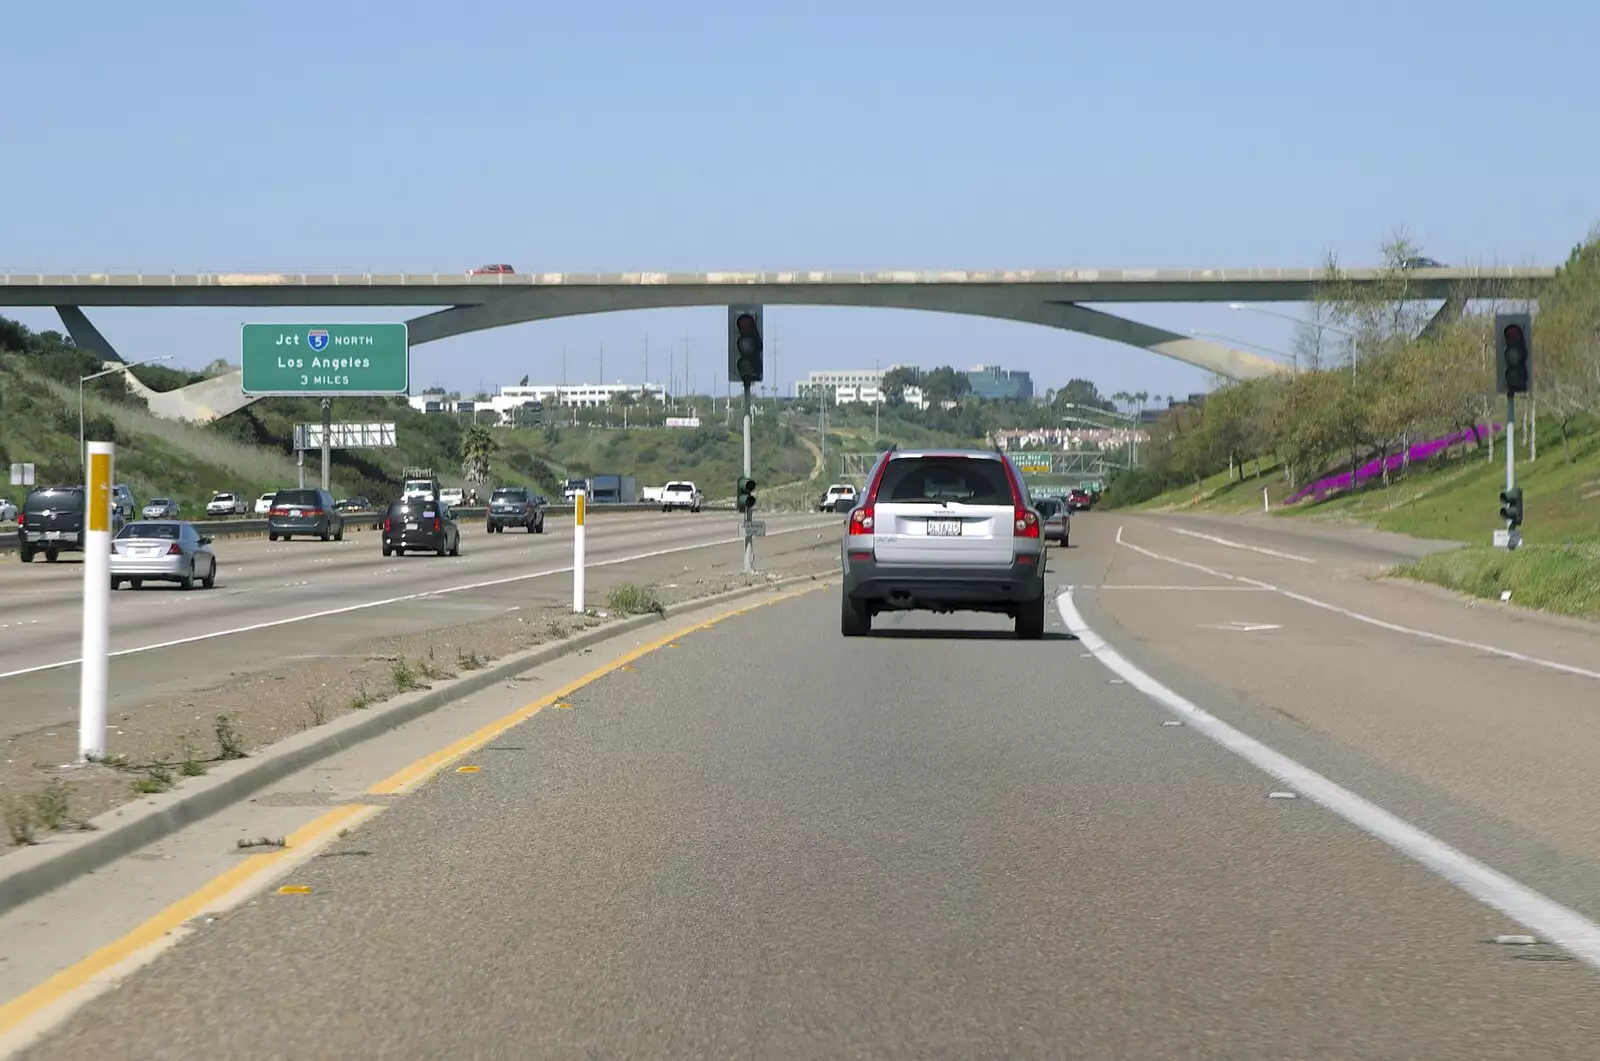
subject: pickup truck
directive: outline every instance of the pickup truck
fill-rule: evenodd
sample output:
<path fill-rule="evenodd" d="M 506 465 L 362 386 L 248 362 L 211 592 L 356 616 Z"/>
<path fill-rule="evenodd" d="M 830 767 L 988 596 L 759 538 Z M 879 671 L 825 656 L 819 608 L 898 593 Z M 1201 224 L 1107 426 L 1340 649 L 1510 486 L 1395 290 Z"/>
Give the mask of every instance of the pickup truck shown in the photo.
<path fill-rule="evenodd" d="M 692 513 L 699 512 L 704 500 L 703 495 L 692 481 L 673 481 L 667 483 L 662 493 L 661 504 L 663 513 L 676 509 L 686 509 Z"/>
<path fill-rule="evenodd" d="M 213 517 L 224 517 L 230 515 L 244 515 L 247 510 L 247 504 L 244 497 L 230 492 L 218 492 L 206 505 L 206 515 Z"/>
<path fill-rule="evenodd" d="M 857 495 L 856 487 L 849 484 L 835 484 L 830 486 L 820 500 L 818 511 L 823 512 L 833 512 L 840 511 L 839 506 L 840 501 L 849 502 L 845 509 L 852 507 Z"/>

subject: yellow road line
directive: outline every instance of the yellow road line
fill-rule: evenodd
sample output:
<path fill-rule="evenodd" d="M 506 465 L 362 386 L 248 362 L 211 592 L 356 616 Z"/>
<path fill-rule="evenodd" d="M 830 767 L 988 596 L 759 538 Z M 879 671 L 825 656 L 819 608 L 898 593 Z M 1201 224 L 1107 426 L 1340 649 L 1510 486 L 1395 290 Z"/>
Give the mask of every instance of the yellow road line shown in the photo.
<path fill-rule="evenodd" d="M 288 836 L 283 849 L 251 856 L 184 898 L 180 899 L 124 936 L 0 1006 L 0 1038 L 17 1030 L 20 1026 L 78 990 L 101 979 L 117 967 L 141 956 L 141 952 L 168 941 L 169 936 L 196 916 L 225 908 L 228 901 L 263 885 L 270 874 L 280 869 L 279 864 L 307 854 L 308 849 L 383 809 L 372 805 L 348 804 L 334 808 Z"/>
<path fill-rule="evenodd" d="M 457 759 L 483 746 L 546 708 L 557 704 L 584 687 L 691 633 L 709 628 L 759 607 L 774 604 L 812 592 L 826 583 L 816 583 L 796 590 L 741 606 L 686 628 L 680 628 L 667 635 L 631 650 L 534 702 L 527 704 L 436 752 L 417 760 L 371 787 L 367 792 L 372 795 L 395 795 L 410 791 Z"/>

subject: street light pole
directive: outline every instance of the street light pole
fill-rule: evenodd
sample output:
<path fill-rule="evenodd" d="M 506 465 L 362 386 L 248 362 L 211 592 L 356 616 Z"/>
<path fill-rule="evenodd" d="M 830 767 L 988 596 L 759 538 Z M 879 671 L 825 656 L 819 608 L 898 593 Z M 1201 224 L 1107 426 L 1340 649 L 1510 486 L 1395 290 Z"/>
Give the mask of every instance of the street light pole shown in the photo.
<path fill-rule="evenodd" d="M 80 476 L 87 476 L 87 467 L 85 429 L 85 384 L 89 381 L 118 372 L 126 371 L 132 368 L 163 361 L 171 360 L 171 354 L 121 365 L 85 376 L 81 376 L 79 382 L 79 440 Z"/>

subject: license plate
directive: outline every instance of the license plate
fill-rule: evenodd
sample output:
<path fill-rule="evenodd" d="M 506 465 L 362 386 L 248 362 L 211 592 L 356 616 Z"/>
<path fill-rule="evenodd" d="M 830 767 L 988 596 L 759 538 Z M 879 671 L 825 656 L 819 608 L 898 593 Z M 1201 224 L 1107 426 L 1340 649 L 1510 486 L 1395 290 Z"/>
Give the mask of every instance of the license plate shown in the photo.
<path fill-rule="evenodd" d="M 407 522 L 404 529 L 413 531 L 417 530 L 420 524 L 413 522 Z"/>
<path fill-rule="evenodd" d="M 47 531 L 44 539 L 53 541 L 62 539 L 62 532 L 58 531 Z"/>
<path fill-rule="evenodd" d="M 962 532 L 962 524 L 961 520 L 931 519 L 927 521 L 927 536 L 960 536 Z"/>

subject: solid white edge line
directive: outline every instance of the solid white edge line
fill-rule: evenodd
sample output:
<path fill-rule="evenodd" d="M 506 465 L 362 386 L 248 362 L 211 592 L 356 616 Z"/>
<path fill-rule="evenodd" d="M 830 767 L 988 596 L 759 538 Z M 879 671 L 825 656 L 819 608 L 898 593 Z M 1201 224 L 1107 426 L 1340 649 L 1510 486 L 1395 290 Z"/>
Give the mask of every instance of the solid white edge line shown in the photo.
<path fill-rule="evenodd" d="M 1454 848 L 1450 845 L 1225 723 L 1139 669 L 1093 632 L 1079 613 L 1068 590 L 1056 596 L 1057 607 L 1068 628 L 1101 664 L 1213 741 L 1478 899 L 1596 968 L 1600 968 L 1600 925 Z"/>
<path fill-rule="evenodd" d="M 1275 592 L 1293 600 L 1341 615 L 1347 618 L 1390 631 L 1518 661 L 1573 675 L 1600 680 L 1600 672 L 1511 650 L 1405 626 L 1370 616 L 1262 581 L 1226 572 L 1200 564 L 1157 553 L 1124 540 L 1123 528 L 1119 526 L 1116 538 L 1117 544 L 1156 560 L 1193 569 L 1220 578 Z"/>
<path fill-rule="evenodd" d="M 571 572 L 574 566 L 570 565 L 495 579 L 425 591 L 329 609 L 110 652 L 111 658 L 137 654 L 228 636 L 251 632 L 403 602 L 497 586 Z M 720 545 L 742 543 L 742 536 L 711 540 L 586 563 L 585 569 L 609 566 Z M 1 673 L 0 680 L 77 665 L 83 660 L 79 657 Z M 831 523 L 814 523 L 767 533 L 768 538 L 826 527 Z"/>
<path fill-rule="evenodd" d="M 1204 540 L 1232 548 L 1251 551 L 1265 555 L 1311 564 L 1318 564 L 1316 559 L 1251 545 L 1187 529 L 1169 526 L 1165 524 L 1156 524 L 1172 532 Z"/>

